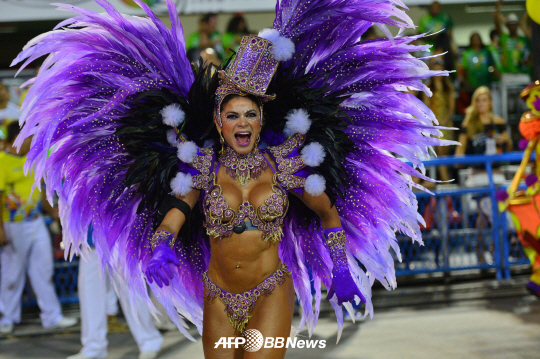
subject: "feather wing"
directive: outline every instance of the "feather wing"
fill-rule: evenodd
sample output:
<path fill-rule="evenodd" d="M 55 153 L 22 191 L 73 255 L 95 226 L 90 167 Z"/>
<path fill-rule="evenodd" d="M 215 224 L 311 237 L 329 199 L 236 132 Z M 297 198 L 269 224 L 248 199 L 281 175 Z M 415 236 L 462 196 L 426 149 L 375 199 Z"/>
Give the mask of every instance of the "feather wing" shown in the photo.
<path fill-rule="evenodd" d="M 150 239 L 156 227 L 156 209 L 164 195 L 170 190 L 169 183 L 178 170 L 179 163 L 175 149 L 167 140 L 167 127 L 161 121 L 159 110 L 172 102 L 186 107 L 194 75 L 185 53 L 184 36 L 173 1 L 168 0 L 172 29 L 168 30 L 143 2 L 135 0 L 147 13 L 148 19 L 119 14 L 106 0 L 96 0 L 106 11 L 102 14 L 65 4 L 56 5 L 62 10 L 73 12 L 78 15 L 63 22 L 53 31 L 37 37 L 24 48 L 13 64 L 24 62 L 21 69 L 38 57 L 48 55 L 23 104 L 21 122 L 23 126 L 18 145 L 24 138 L 34 135 L 25 170 L 34 167 L 36 184 L 43 178 L 47 185 L 47 195 L 50 200 L 54 192 L 58 192 L 60 213 L 65 235 L 66 255 L 84 254 L 88 226 L 92 223 L 94 239 L 103 267 L 121 273 L 131 294 L 141 295 L 151 306 L 143 273 L 150 256 Z M 175 249 L 182 264 L 178 271 L 179 280 L 162 290 L 154 285 L 152 289 L 182 333 L 193 340 L 187 329 L 186 319 L 196 324 L 202 333 L 203 290 L 200 275 L 206 266 L 208 253 L 203 240 L 177 244 Z"/>
<path fill-rule="evenodd" d="M 296 51 L 292 59 L 282 63 L 273 90 L 278 98 L 267 105 L 272 118 L 272 128 L 277 134 L 283 131 L 284 121 L 279 119 L 289 110 L 301 107 L 308 109 L 312 122 L 304 143 L 319 142 L 326 151 L 324 162 L 312 170 L 326 177 L 326 193 L 335 201 L 342 223 L 348 235 L 347 247 L 351 272 L 366 301 L 366 310 L 372 316 L 371 285 L 378 279 L 388 290 L 396 287 L 394 261 L 390 248 L 400 257 L 396 236 L 398 231 L 421 243 L 419 223 L 424 222 L 417 212 L 417 204 L 410 175 L 425 178 L 421 160 L 429 158 L 431 146 L 454 144 L 436 137 L 443 135 L 431 110 L 408 91 L 413 89 L 432 95 L 422 80 L 432 76 L 445 76 L 449 73 L 430 71 L 424 62 L 413 57 L 410 53 L 429 48 L 411 44 L 421 36 L 401 37 L 361 41 L 362 34 L 373 24 L 389 34 L 385 26 L 392 25 L 402 29 L 414 27 L 402 2 L 395 0 L 282 0 L 277 3 L 274 29 L 294 42 Z M 314 296 L 306 289 L 307 271 L 311 272 L 313 283 L 330 285 L 332 264 L 315 218 L 300 207 L 291 206 L 289 227 L 283 241 L 283 259 L 301 274 L 294 283 L 303 311 L 300 328 L 306 323 L 311 334 L 317 319 L 321 292 L 316 287 Z M 336 313 L 340 333 L 342 328 L 342 308 L 331 301 Z M 399 158 L 408 159 L 416 168 L 406 165 Z"/>

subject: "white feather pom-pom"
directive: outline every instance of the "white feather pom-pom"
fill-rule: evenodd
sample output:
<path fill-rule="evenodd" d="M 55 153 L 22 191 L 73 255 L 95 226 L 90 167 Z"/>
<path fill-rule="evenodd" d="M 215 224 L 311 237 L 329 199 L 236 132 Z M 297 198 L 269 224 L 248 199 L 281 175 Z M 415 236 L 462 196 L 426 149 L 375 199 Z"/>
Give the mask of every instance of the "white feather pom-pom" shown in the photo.
<path fill-rule="evenodd" d="M 163 119 L 163 123 L 167 125 L 172 127 L 176 127 L 183 123 L 185 116 L 185 112 L 181 108 L 179 104 L 173 103 L 163 108 L 160 112 Z"/>
<path fill-rule="evenodd" d="M 258 36 L 265 39 L 269 41 L 273 44 L 275 44 L 278 40 L 280 36 L 279 31 L 274 29 L 267 28 L 262 30 L 258 33 Z"/>
<path fill-rule="evenodd" d="M 210 148 L 214 146 L 215 144 L 214 140 L 212 139 L 209 139 L 205 140 L 205 141 L 203 145 L 204 148 Z"/>
<path fill-rule="evenodd" d="M 284 37 L 279 37 L 277 41 L 273 43 L 272 53 L 276 61 L 285 61 L 290 60 L 293 56 L 295 52 L 295 46 L 291 39 Z"/>
<path fill-rule="evenodd" d="M 180 160 L 185 163 L 192 163 L 193 161 L 196 157 L 198 153 L 198 149 L 197 145 L 193 142 L 191 141 L 187 141 L 189 142 L 184 142 L 179 144 L 178 146 L 178 150 L 177 155 Z"/>
<path fill-rule="evenodd" d="M 259 32 L 258 36 L 265 39 L 270 41 L 273 45 L 272 53 L 276 61 L 285 61 L 291 59 L 295 51 L 295 46 L 293 42 L 288 38 L 284 37 L 280 35 L 279 31 L 272 29 L 264 29 Z"/>
<path fill-rule="evenodd" d="M 301 152 L 302 158 L 305 165 L 312 167 L 316 167 L 322 164 L 324 160 L 326 154 L 324 148 L 320 143 L 316 142 L 312 142 L 304 147 Z"/>
<path fill-rule="evenodd" d="M 174 147 L 177 147 L 178 144 L 176 131 L 173 129 L 169 129 L 166 134 L 167 136 L 167 140 L 170 145 Z"/>
<path fill-rule="evenodd" d="M 287 121 L 284 128 L 284 134 L 288 137 L 296 133 L 305 134 L 307 133 L 311 125 L 311 120 L 307 111 L 303 109 L 296 109 L 289 111 L 285 118 Z"/>
<path fill-rule="evenodd" d="M 306 178 L 304 189 L 310 195 L 315 197 L 321 195 L 325 190 L 326 181 L 325 180 L 323 176 L 316 174 L 312 174 Z"/>
<path fill-rule="evenodd" d="M 188 194 L 193 188 L 193 182 L 191 174 L 188 173 L 178 172 L 176 176 L 172 179 L 171 184 L 172 193 L 176 196 L 181 195 L 179 196 L 184 196 Z"/>

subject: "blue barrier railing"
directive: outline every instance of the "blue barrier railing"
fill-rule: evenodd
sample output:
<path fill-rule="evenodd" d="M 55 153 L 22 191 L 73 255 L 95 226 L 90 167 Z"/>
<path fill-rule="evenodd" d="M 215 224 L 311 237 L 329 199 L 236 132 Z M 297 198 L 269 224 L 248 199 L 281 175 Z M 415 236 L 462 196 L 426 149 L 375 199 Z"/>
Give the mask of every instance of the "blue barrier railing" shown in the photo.
<path fill-rule="evenodd" d="M 423 192 L 416 192 L 420 214 L 425 215 L 433 210 L 434 223 L 423 231 L 424 246 L 420 246 L 404 236 L 397 236 L 402 255 L 402 262 L 396 262 L 396 275 L 401 276 L 408 276 L 424 273 L 448 272 L 471 269 L 496 269 L 497 280 L 510 278 L 510 266 L 528 263 L 514 232 L 508 225 L 508 221 L 499 214 L 494 196 L 497 188 L 493 180 L 493 163 L 517 163 L 521 161 L 523 152 L 513 152 L 511 153 L 490 156 L 478 155 L 455 157 L 442 157 L 423 162 L 425 166 L 484 165 L 489 179 L 488 185 L 480 187 L 462 187 L 454 189 L 440 189 L 432 191 L 435 195 Z M 54 279 L 59 297 L 62 303 L 77 302 L 77 283 L 78 261 L 68 262 L 58 259 L 55 263 L 56 270 Z M 24 300 L 24 304 L 34 304 L 35 300 L 31 292 L 26 290 Z M 491 210 L 491 215 L 482 212 L 481 205 L 487 203 Z"/>
<path fill-rule="evenodd" d="M 423 162 L 424 166 L 429 167 L 465 165 L 484 165 L 489 183 L 480 187 L 465 187 L 433 190 L 433 195 L 423 192 L 417 192 L 416 196 L 418 201 L 420 214 L 434 219 L 423 231 L 424 247 L 419 247 L 404 236 L 398 236 L 403 259 L 401 263 L 396 263 L 396 274 L 402 277 L 421 273 L 444 272 L 471 269 L 482 269 L 495 268 L 497 280 L 510 278 L 510 266 L 528 263 L 511 225 L 504 214 L 499 214 L 494 192 L 499 188 L 505 188 L 505 184 L 496 186 L 493 175 L 493 164 L 506 163 L 520 163 L 524 152 L 513 152 L 508 154 L 456 156 L 442 157 Z"/>

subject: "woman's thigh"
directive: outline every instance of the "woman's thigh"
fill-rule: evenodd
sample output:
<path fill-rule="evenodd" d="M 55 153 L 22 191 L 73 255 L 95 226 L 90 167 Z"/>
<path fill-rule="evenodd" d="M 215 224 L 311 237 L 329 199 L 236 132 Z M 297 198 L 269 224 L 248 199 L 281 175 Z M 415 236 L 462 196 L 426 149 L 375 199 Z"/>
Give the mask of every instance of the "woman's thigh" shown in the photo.
<path fill-rule="evenodd" d="M 203 317 L 203 327 L 202 340 L 205 359 L 244 359 L 244 351 L 242 346 L 227 348 L 223 345 L 217 345 L 221 338 L 234 337 L 240 337 L 242 336 L 231 324 L 225 311 L 225 305 L 218 297 L 209 302 L 204 300 Z"/>
<path fill-rule="evenodd" d="M 279 359 L 285 357 L 286 348 L 262 348 L 255 352 L 245 352 L 242 346 L 226 348 L 222 345 L 216 346 L 220 339 L 226 337 L 242 337 L 240 333 L 233 328 L 225 311 L 225 306 L 221 300 L 216 298 L 210 302 L 205 301 L 203 317 L 203 348 L 206 359 Z M 277 286 L 269 296 L 262 296 L 258 298 L 245 329 L 256 329 L 265 337 L 282 337 L 286 341 L 290 334 L 293 314 L 295 293 L 292 278 L 288 277 L 283 284 Z"/>
<path fill-rule="evenodd" d="M 290 334 L 295 302 L 295 293 L 292 278 L 288 277 L 283 284 L 277 286 L 271 294 L 267 296 L 261 296 L 257 301 L 252 312 L 252 316 L 247 324 L 246 329 L 257 329 L 265 338 L 269 337 L 274 338 L 284 338 L 285 343 Z M 281 359 L 285 357 L 286 348 L 264 348 L 264 345 L 261 349 L 255 352 L 245 352 L 244 359 Z"/>

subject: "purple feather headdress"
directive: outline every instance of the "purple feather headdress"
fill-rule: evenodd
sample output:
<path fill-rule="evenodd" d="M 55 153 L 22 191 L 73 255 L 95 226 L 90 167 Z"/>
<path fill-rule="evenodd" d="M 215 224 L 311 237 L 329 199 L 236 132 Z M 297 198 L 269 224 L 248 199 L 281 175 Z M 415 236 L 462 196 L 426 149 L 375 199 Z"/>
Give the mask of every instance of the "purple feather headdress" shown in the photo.
<path fill-rule="evenodd" d="M 85 252 L 87 227 L 93 223 L 96 248 L 104 266 L 122 275 L 131 293 L 142 297 L 150 304 L 143 272 L 150 255 L 149 240 L 155 229 L 154 214 L 136 185 L 126 186 L 126 178 L 133 178 L 135 160 L 126 148 L 120 129 L 129 122 L 131 111 L 139 106 L 137 95 L 144 92 L 168 94 L 186 103 L 195 78 L 185 52 L 184 35 L 172 0 L 167 0 L 171 22 L 170 31 L 140 0 L 134 0 L 147 12 L 148 18 L 121 15 L 106 0 L 96 0 L 107 12 L 102 14 L 68 5 L 57 5 L 78 15 L 61 23 L 54 30 L 31 41 L 12 64 L 23 62 L 21 69 L 37 58 L 49 54 L 36 78 L 27 83 L 32 85 L 23 105 L 21 120 L 23 128 L 17 144 L 27 137 L 34 135 L 25 169 L 34 168 L 36 182 L 45 179 L 49 200 L 57 192 L 66 248 L 71 256 Z M 372 316 L 371 287 L 376 279 L 389 289 L 397 286 L 391 249 L 400 257 L 396 236 L 398 231 L 421 243 L 417 202 L 410 176 L 426 177 L 397 157 L 406 158 L 423 173 L 422 159 L 429 158 L 431 146 L 452 144 L 437 137 L 442 135 L 432 112 L 408 90 L 429 91 L 422 79 L 447 73 L 430 71 L 425 63 L 410 54 L 428 47 L 410 44 L 419 37 L 392 37 L 386 26 L 396 26 L 402 29 L 414 27 L 400 0 L 283 0 L 277 3 L 274 29 L 261 34 L 279 48 L 278 57 L 292 47 L 295 54 L 281 58 L 282 71 L 293 81 L 300 79 L 321 98 L 342 98 L 340 110 L 348 120 L 341 131 L 352 145 L 340 165 L 348 182 L 341 190 L 345 195 L 336 197 L 336 206 L 349 239 L 347 246 L 350 270 L 366 301 L 366 311 Z M 322 284 L 330 287 L 332 262 L 317 227 L 302 227 L 302 213 L 293 209 L 285 221 L 279 252 L 282 261 L 289 265 L 302 312 L 299 330 L 306 326 L 311 336 L 319 314 Z M 208 267 L 209 250 L 200 235 L 194 243 L 177 245 L 175 249 L 181 264 L 174 282 L 165 288 L 150 286 L 182 333 L 191 339 L 185 320 L 193 322 L 202 333 L 203 287 L 200 274 Z M 378 26 L 389 38 L 363 41 L 361 36 L 372 25 Z M 161 149 L 175 154 L 174 137 L 163 134 Z M 338 318 L 339 336 L 343 325 L 342 309 L 335 300 L 330 300 Z M 332 156 L 326 155 L 323 166 L 332 161 Z M 181 169 L 188 167 L 176 159 Z M 311 279 L 316 293 L 311 293 Z M 319 165 L 323 161 L 315 159 L 313 163 Z M 284 137 L 274 133 L 271 138 Z M 327 190 L 332 184 L 326 179 Z M 311 128 L 319 126 L 314 120 Z M 356 264 L 357 259 L 366 271 Z"/>

